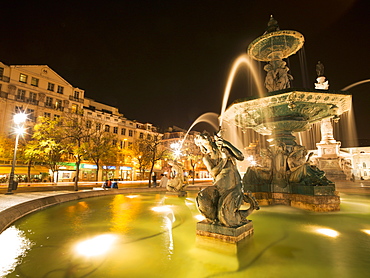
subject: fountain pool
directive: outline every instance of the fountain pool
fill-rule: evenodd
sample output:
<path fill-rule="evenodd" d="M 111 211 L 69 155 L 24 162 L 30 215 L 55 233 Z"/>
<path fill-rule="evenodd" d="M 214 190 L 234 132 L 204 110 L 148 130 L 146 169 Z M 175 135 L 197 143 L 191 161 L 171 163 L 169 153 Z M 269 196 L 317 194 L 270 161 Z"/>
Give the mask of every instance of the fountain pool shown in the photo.
<path fill-rule="evenodd" d="M 223 243 L 207 245 L 207 240 L 199 240 L 195 234 L 198 211 L 194 202 L 196 193 L 188 192 L 188 198 L 170 197 L 163 194 L 144 193 L 133 195 L 120 195 L 96 197 L 60 204 L 29 215 L 17 221 L 0 235 L 0 277 L 194 277 L 364 277 L 368 277 L 370 262 L 370 195 L 341 194 L 341 211 L 328 213 L 309 212 L 290 207 L 282 206 L 263 207 L 250 216 L 256 232 L 253 236 L 244 240 L 235 252 L 234 245 Z M 209 245 L 213 250 L 205 248 Z"/>

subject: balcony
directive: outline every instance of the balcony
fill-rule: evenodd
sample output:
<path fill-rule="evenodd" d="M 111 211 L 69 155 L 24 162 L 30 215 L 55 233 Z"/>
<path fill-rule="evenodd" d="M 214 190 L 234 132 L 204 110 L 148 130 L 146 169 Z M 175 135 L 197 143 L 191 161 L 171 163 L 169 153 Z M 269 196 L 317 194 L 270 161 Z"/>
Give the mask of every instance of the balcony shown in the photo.
<path fill-rule="evenodd" d="M 7 100 L 8 96 L 8 93 L 0 91 L 0 97 L 2 98 L 6 98 Z"/>
<path fill-rule="evenodd" d="M 84 103 L 84 99 L 76 97 L 70 95 L 69 98 L 69 100 L 76 101 L 77 102 Z"/>
<path fill-rule="evenodd" d="M 16 100 L 19 101 L 26 102 L 26 99 L 24 95 L 16 95 Z"/>
<path fill-rule="evenodd" d="M 10 83 L 8 82 L 10 82 L 10 77 L 6 76 L 0 76 L 0 80 L 6 82 Z"/>
<path fill-rule="evenodd" d="M 26 102 L 30 104 L 37 105 L 39 104 L 39 101 L 35 99 L 31 98 L 26 98 L 25 101 Z"/>
<path fill-rule="evenodd" d="M 54 109 L 57 110 L 61 111 L 62 113 L 64 111 L 64 107 L 59 105 L 54 105 Z"/>

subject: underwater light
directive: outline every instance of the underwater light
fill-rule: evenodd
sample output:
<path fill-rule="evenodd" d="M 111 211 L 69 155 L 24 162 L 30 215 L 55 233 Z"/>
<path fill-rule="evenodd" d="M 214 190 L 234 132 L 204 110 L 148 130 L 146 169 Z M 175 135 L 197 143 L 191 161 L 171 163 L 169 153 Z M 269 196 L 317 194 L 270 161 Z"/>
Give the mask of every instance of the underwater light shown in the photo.
<path fill-rule="evenodd" d="M 334 237 L 332 238 L 339 236 L 339 233 L 336 231 L 331 229 L 323 228 L 319 228 L 321 229 L 316 229 L 316 232 L 330 237 Z"/>
<path fill-rule="evenodd" d="M 90 239 L 81 242 L 76 245 L 76 251 L 81 255 L 89 257 L 94 256 L 98 256 L 103 254 L 107 252 L 111 247 L 114 242 L 117 238 L 115 235 L 107 234 L 103 234 L 105 235 L 100 235 Z"/>

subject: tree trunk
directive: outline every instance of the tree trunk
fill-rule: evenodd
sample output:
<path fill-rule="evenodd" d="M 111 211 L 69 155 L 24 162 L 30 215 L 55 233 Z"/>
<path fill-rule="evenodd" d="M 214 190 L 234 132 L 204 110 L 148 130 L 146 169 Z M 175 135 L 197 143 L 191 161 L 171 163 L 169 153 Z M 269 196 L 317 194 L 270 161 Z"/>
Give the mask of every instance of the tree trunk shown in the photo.
<path fill-rule="evenodd" d="M 195 182 L 195 165 L 193 166 L 192 164 L 193 171 L 192 180 L 194 182 L 192 182 L 194 186 Z"/>
<path fill-rule="evenodd" d="M 79 174 L 79 170 L 80 162 L 81 162 L 79 158 L 76 162 L 76 175 L 74 179 L 74 190 L 77 191 L 78 191 L 78 186 Z"/>
<path fill-rule="evenodd" d="M 27 166 L 27 182 L 30 182 L 31 180 L 31 161 L 28 161 Z"/>
<path fill-rule="evenodd" d="M 97 166 L 96 173 L 96 178 L 95 179 L 97 183 L 99 180 L 99 168 L 100 168 L 98 163 L 95 165 Z"/>

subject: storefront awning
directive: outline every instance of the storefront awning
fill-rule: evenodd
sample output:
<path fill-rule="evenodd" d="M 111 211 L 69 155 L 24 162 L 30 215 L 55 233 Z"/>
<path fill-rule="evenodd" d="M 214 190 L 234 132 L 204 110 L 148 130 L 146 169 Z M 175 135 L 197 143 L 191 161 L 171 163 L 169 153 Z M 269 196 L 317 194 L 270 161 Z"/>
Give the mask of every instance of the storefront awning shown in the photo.
<path fill-rule="evenodd" d="M 30 170 L 30 174 L 33 175 L 39 175 L 42 173 L 48 173 L 49 171 L 50 170 L 46 167 L 40 166 L 32 166 Z M 14 171 L 16 175 L 27 175 L 28 173 L 28 167 L 26 166 L 16 166 Z M 0 174 L 4 175 L 5 174 L 10 174 L 11 170 L 11 166 L 1 166 L 0 169 Z"/>

